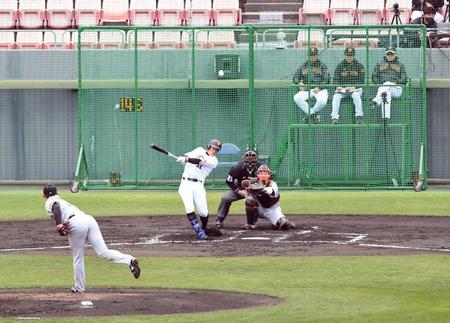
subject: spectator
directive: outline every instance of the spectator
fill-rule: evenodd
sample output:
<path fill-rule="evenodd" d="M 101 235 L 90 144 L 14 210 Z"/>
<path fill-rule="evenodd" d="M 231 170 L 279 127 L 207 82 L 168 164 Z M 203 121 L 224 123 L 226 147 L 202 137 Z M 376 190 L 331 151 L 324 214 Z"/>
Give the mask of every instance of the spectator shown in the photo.
<path fill-rule="evenodd" d="M 411 25 L 416 18 L 421 18 L 425 13 L 425 8 L 431 8 L 435 9 L 434 17 L 433 17 L 436 23 L 440 23 L 444 22 L 444 18 L 442 14 L 439 12 L 440 8 L 445 4 L 442 0 L 424 0 L 423 2 L 420 0 L 412 0 Z M 432 28 L 434 27 L 430 27 L 428 28 Z"/>
<path fill-rule="evenodd" d="M 329 83 L 329 75 L 327 66 L 319 60 L 318 53 L 318 49 L 312 46 L 309 51 L 309 58 L 298 68 L 293 77 L 293 83 L 299 84 L 299 92 L 294 97 L 295 102 L 306 115 L 303 121 L 308 124 L 310 120 L 314 123 L 320 123 L 320 118 L 318 112 L 324 108 L 328 99 L 328 89 L 322 89 L 319 85 Z M 316 101 L 314 107 L 310 109 L 307 101 L 310 97 L 314 97 Z M 305 90 L 304 84 L 312 84 L 314 87 L 309 92 Z"/>
<path fill-rule="evenodd" d="M 363 124 L 363 114 L 362 101 L 363 89 L 360 87 L 356 87 L 353 85 L 360 85 L 364 83 L 365 70 L 363 65 L 355 59 L 355 49 L 350 47 L 349 47 L 344 50 L 345 58 L 337 66 L 335 70 L 333 82 L 337 85 L 336 90 L 333 96 L 332 107 L 332 112 L 331 116 L 332 120 L 332 124 L 338 124 L 340 104 L 342 98 L 350 95 L 352 97 L 355 108 L 355 115 L 357 124 Z"/>
<path fill-rule="evenodd" d="M 398 60 L 398 56 L 396 54 L 396 49 L 392 46 L 388 46 L 385 51 L 385 55 L 383 61 L 378 63 L 377 64 L 372 75 L 372 80 L 374 84 L 382 84 L 378 89 L 375 97 L 372 101 L 370 107 L 372 109 L 381 105 L 382 111 L 382 117 L 383 123 L 387 123 L 390 117 L 391 98 L 400 98 L 402 94 L 402 86 L 396 84 L 406 84 L 407 80 L 407 76 L 404 65 Z"/>
<path fill-rule="evenodd" d="M 423 24 L 428 28 L 437 28 L 437 24 L 434 18 L 436 13 L 436 12 L 435 8 L 427 6 L 423 8 L 423 15 L 419 17 L 418 17 L 411 21 L 411 24 Z"/>

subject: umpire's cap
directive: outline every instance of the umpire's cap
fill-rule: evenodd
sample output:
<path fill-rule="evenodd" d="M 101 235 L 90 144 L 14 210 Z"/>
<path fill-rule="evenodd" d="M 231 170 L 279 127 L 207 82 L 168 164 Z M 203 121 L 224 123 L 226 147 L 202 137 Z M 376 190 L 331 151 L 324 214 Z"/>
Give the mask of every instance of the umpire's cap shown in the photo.
<path fill-rule="evenodd" d="M 43 191 L 44 196 L 48 198 L 49 197 L 57 195 L 57 190 L 56 186 L 52 184 L 47 184 L 49 185 L 44 186 Z"/>
<path fill-rule="evenodd" d="M 221 141 L 216 139 L 212 139 L 208 144 L 207 148 L 209 148 L 207 149 L 213 148 L 219 151 L 222 147 L 222 145 Z"/>

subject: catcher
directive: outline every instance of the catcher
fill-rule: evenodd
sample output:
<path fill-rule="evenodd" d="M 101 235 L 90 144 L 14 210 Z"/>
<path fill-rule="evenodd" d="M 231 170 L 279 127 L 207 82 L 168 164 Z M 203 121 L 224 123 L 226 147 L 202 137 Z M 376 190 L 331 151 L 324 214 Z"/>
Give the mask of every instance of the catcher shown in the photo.
<path fill-rule="evenodd" d="M 267 219 L 273 226 L 275 228 L 279 230 L 288 230 L 295 227 L 294 223 L 290 222 L 282 212 L 279 202 L 280 196 L 276 182 L 272 180 L 272 173 L 267 165 L 260 165 L 256 173 L 257 177 L 242 182 L 243 187 L 246 187 L 248 195 L 245 199 L 245 206 L 247 218 L 247 224 L 242 227 L 242 229 L 249 230 L 256 229 L 256 224 L 258 217 Z"/>
<path fill-rule="evenodd" d="M 138 279 L 141 271 L 137 260 L 133 257 L 115 250 L 108 249 L 104 241 L 98 225 L 95 219 L 61 198 L 57 193 L 57 189 L 54 185 L 48 184 L 43 189 L 43 196 L 45 200 L 45 209 L 48 214 L 56 223 L 56 231 L 62 236 L 68 236 L 69 244 L 73 254 L 73 265 L 75 285 L 70 289 L 74 293 L 81 293 L 85 291 L 84 243 L 88 240 L 92 246 L 96 254 L 103 259 L 112 261 L 118 263 L 128 265 L 134 278 Z"/>

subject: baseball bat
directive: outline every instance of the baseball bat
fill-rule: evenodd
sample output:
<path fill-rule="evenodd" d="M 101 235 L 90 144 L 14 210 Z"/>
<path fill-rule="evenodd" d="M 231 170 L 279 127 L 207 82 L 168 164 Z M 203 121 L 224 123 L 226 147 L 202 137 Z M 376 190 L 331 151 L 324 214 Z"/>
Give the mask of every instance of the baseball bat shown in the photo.
<path fill-rule="evenodd" d="M 179 157 L 175 155 L 163 148 L 159 146 L 154 144 L 150 144 L 150 148 L 151 148 L 159 152 L 167 155 L 175 159 L 176 159 Z"/>

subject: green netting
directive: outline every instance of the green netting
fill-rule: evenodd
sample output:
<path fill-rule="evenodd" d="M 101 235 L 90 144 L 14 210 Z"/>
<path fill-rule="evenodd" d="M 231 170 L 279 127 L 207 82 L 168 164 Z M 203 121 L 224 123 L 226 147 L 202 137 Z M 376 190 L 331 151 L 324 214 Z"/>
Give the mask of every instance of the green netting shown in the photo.
<path fill-rule="evenodd" d="M 83 188 L 145 188 L 177 186 L 182 169 L 174 160 L 150 150 L 149 144 L 154 143 L 166 148 L 176 155 L 206 144 L 212 138 L 235 144 L 243 151 L 249 147 L 257 149 L 263 161 L 270 164 L 281 186 L 296 188 L 410 188 L 418 178 L 425 179 L 426 160 L 421 157 L 421 146 L 426 152 L 425 121 L 425 47 L 423 42 L 424 28 L 411 26 L 361 26 L 341 27 L 329 26 L 235 27 L 215 28 L 205 27 L 79 28 L 79 134 L 80 154 L 77 177 Z M 389 98 L 391 105 L 391 116 L 387 123 L 381 118 L 386 99 L 372 109 L 368 108 L 381 85 L 371 79 L 378 62 L 383 63 L 386 46 L 394 46 L 399 61 L 403 64 L 407 78 L 400 86 L 402 96 Z M 352 56 L 363 65 L 364 74 L 345 78 L 351 84 L 338 84 L 335 71 L 346 55 L 345 48 L 352 48 Z M 317 79 L 305 77 L 300 85 L 297 70 L 303 64 L 312 70 L 304 72 L 306 77 L 316 67 L 314 55 L 326 66 L 330 77 Z M 91 48 L 82 40 L 103 32 L 108 32 L 109 46 Z M 311 90 L 317 87 L 328 92 L 326 103 L 315 115 L 311 110 L 317 102 Z M 207 183 L 221 187 L 229 166 L 216 168 Z M 338 123 L 332 108 L 337 86 L 350 90 L 341 97 Z M 356 115 L 351 86 L 361 91 L 362 120 Z M 305 92 L 307 109 L 303 111 L 294 99 L 300 89 Z"/>

